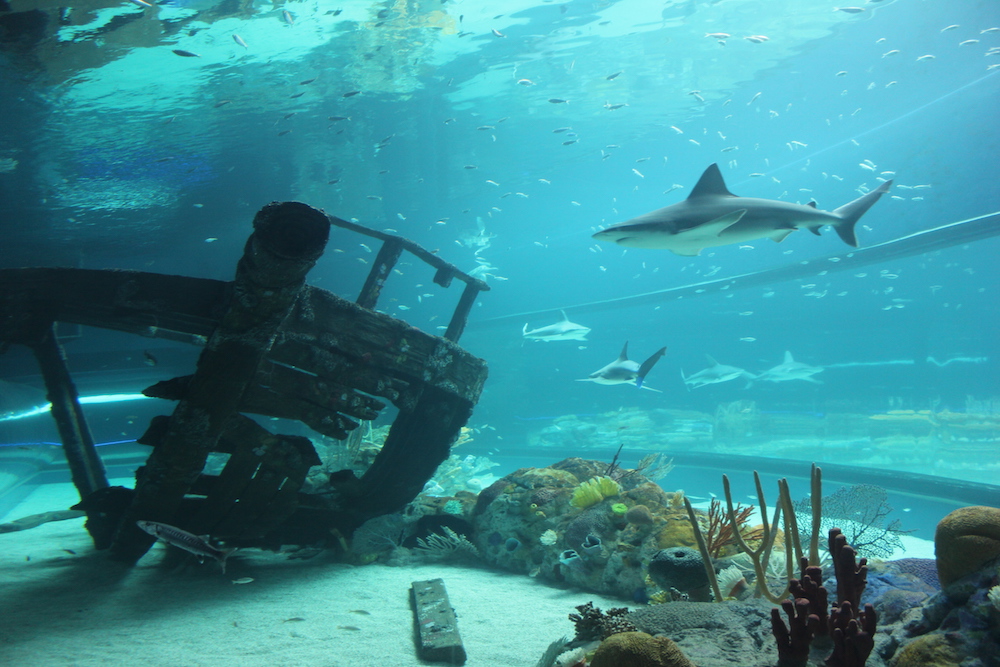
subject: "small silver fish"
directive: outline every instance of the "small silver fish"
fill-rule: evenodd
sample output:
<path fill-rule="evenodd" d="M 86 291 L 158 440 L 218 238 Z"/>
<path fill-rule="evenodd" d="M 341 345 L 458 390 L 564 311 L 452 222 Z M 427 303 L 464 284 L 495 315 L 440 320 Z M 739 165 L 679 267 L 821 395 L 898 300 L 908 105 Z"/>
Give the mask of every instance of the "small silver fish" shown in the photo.
<path fill-rule="evenodd" d="M 234 41 L 240 46 L 248 50 L 248 45 L 239 34 L 233 34 L 232 36 Z"/>
<path fill-rule="evenodd" d="M 212 558 L 219 562 L 223 573 L 225 573 L 226 560 L 236 549 L 220 549 L 213 546 L 209 541 L 209 535 L 197 536 L 172 525 L 151 521 L 140 520 L 135 523 L 139 528 L 153 536 L 159 540 L 193 554 L 201 561 L 207 558 Z"/>
<path fill-rule="evenodd" d="M 201 57 L 199 54 L 189 51 L 181 49 L 173 49 L 172 52 L 177 55 L 183 57 Z"/>

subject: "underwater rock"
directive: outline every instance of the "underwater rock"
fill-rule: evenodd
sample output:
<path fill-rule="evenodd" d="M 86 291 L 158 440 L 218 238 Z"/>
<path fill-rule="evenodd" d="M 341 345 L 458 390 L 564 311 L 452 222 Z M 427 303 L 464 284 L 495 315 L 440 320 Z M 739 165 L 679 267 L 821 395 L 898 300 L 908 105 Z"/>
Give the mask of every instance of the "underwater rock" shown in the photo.
<path fill-rule="evenodd" d="M 627 632 L 613 635 L 604 640 L 598 648 L 591 663 L 592 667 L 695 667 L 674 642 L 666 637 L 655 637 L 642 632 Z"/>
<path fill-rule="evenodd" d="M 653 558 L 648 567 L 648 572 L 651 578 L 662 588 L 666 590 L 673 588 L 683 592 L 687 592 L 702 588 L 708 584 L 708 580 L 703 559 L 697 550 L 686 547 L 675 547 L 659 551 Z"/>
<path fill-rule="evenodd" d="M 961 662 L 961 657 L 944 635 L 938 634 L 921 636 L 899 651 L 890 663 L 891 667 L 957 667 Z"/>
<path fill-rule="evenodd" d="M 1000 571 L 995 564 L 990 564 L 975 572 L 964 577 L 927 599 L 921 607 L 903 614 L 900 623 L 892 629 L 892 651 L 887 651 L 887 656 L 894 653 L 889 663 L 893 667 L 949 667 L 953 665 L 982 666 L 1000 664 L 1000 610 L 996 609 L 988 595 L 989 589 L 1000 581 Z"/>
<path fill-rule="evenodd" d="M 935 535 L 935 550 L 939 579 L 942 587 L 946 587 L 967 574 L 974 572 L 988 562 L 1000 556 L 1000 509 L 987 506 L 973 506 L 954 510 L 939 522 Z"/>
<path fill-rule="evenodd" d="M 653 525 L 653 516 L 649 508 L 645 505 L 639 504 L 627 510 L 625 514 L 625 518 L 628 523 L 635 525 Z"/>

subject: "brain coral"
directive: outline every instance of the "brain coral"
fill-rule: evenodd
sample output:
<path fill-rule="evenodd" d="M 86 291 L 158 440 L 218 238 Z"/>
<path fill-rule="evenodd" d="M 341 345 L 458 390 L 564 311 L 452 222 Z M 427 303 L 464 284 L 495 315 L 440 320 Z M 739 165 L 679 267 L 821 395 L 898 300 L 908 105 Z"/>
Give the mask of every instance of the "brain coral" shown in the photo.
<path fill-rule="evenodd" d="M 686 657 L 673 641 L 665 637 L 654 637 L 644 632 L 625 632 L 612 635 L 603 641 L 593 657 L 591 667 L 695 667 L 693 663 Z"/>
<path fill-rule="evenodd" d="M 986 506 L 972 506 L 954 510 L 938 523 L 935 536 L 935 550 L 938 574 L 942 587 L 946 587 L 962 577 L 977 570 L 988 562 L 1000 556 L 1000 509 Z"/>

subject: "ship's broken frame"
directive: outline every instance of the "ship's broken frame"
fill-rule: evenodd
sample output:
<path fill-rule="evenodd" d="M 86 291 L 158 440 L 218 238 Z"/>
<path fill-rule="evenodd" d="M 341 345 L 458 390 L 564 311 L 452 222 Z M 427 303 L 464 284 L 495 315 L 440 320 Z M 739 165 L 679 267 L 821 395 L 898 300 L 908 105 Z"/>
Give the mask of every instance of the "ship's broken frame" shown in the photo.
<path fill-rule="evenodd" d="M 487 375 L 486 363 L 457 345 L 478 293 L 489 287 L 410 240 L 350 223 L 297 202 L 276 202 L 261 208 L 232 282 L 131 271 L 42 268 L 0 270 L 0 353 L 12 344 L 28 345 L 39 362 L 68 461 L 95 546 L 121 561 L 136 562 L 152 545 L 152 537 L 137 528 L 136 520 L 159 521 L 220 540 L 228 546 L 268 548 L 338 542 L 368 519 L 401 509 L 421 491 L 470 417 Z M 54 328 L 62 321 L 204 346 L 193 374 L 166 380 L 144 390 L 147 395 L 178 401 L 172 415 L 155 417 L 140 442 L 154 447 L 147 461 L 136 473 L 136 488 L 109 487 Z M 244 413 L 298 420 L 321 435 L 343 440 L 361 421 L 374 419 L 385 406 L 390 401 L 399 411 L 373 464 L 360 478 L 347 469 L 330 475 L 327 493 L 307 494 L 300 489 L 310 468 L 321 463 L 308 437 L 272 434 Z M 447 288 L 456 277 L 466 285 L 443 337 L 431 335 L 374 309 L 383 285 L 404 250 L 433 267 L 435 283 Z M 305 284 L 306 275 L 324 251 L 331 224 L 381 240 L 382 246 L 355 302 Z M 218 476 L 203 471 L 212 451 L 230 455 Z"/>

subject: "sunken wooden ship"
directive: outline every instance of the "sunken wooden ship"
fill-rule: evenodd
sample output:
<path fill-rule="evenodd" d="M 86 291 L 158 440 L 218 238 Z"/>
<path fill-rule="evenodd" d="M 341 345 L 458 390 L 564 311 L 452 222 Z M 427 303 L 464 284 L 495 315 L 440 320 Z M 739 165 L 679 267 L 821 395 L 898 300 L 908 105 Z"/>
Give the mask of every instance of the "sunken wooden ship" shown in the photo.
<path fill-rule="evenodd" d="M 400 510 L 423 489 L 470 417 L 487 375 L 486 363 L 457 345 L 476 295 L 489 287 L 408 239 L 350 223 L 298 202 L 275 202 L 258 211 L 233 282 L 131 271 L 40 268 L 0 270 L 0 354 L 12 344 L 28 345 L 39 363 L 72 476 L 83 500 L 76 507 L 87 512 L 86 527 L 98 549 L 109 549 L 114 559 L 135 563 L 151 546 L 154 538 L 137 527 L 139 519 L 166 523 L 198 535 L 210 535 L 230 547 L 276 549 L 285 545 L 339 544 L 367 519 Z M 191 375 L 167 379 L 143 391 L 148 395 L 177 401 L 173 414 L 155 417 L 139 442 L 153 447 L 146 463 L 136 471 L 135 488 L 109 487 L 55 331 L 57 322 L 74 323 L 204 346 Z M 404 250 L 433 267 L 435 283 L 448 288 L 456 278 L 465 286 L 444 336 L 431 335 L 374 309 L 384 284 Z M 323 493 L 304 493 L 303 484 L 309 469 L 321 463 L 310 438 L 270 433 L 246 414 L 297 420 L 321 435 L 343 440 L 363 421 L 375 419 L 388 401 L 398 409 L 386 439 L 370 467 L 359 477 L 348 469 L 332 473 Z M 355 302 L 305 284 L 306 275 L 323 253 L 332 224 L 381 241 L 382 245 Z M 208 474 L 204 468 L 211 451 L 230 455 L 220 473 Z"/>

